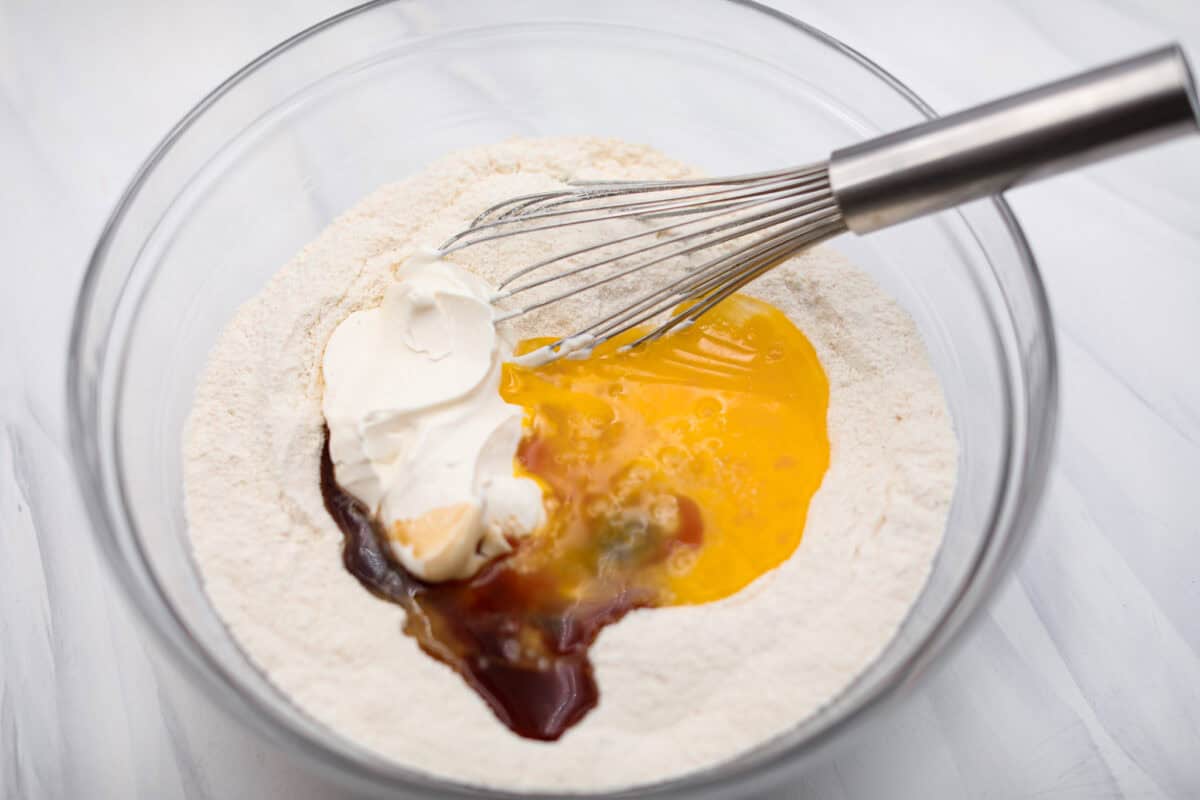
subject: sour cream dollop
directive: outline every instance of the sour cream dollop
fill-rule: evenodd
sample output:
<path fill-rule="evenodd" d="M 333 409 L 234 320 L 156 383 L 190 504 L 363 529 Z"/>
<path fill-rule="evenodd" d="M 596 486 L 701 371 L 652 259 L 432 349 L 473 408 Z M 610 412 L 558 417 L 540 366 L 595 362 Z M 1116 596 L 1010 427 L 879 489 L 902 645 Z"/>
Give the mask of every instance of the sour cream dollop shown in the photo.
<path fill-rule="evenodd" d="M 325 384 L 323 404 L 335 477 L 340 486 L 366 506 L 386 533 L 392 556 L 414 575 L 431 582 L 470 577 L 489 559 L 511 550 L 508 538 L 526 536 L 545 522 L 541 489 L 534 480 L 514 476 L 514 457 L 522 435 L 522 408 L 505 402 L 499 394 L 502 363 L 511 357 L 513 347 L 495 330 L 490 288 L 482 279 L 430 253 L 416 256 L 403 264 L 379 307 L 354 313 L 336 328 L 326 347 L 322 363 Z"/>

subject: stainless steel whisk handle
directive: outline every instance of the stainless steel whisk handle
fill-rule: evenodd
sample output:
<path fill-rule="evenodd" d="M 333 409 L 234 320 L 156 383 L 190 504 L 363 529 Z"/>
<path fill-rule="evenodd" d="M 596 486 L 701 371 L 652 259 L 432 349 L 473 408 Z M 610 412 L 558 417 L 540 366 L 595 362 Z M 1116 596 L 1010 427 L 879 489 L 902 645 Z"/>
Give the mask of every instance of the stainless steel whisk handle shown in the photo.
<path fill-rule="evenodd" d="M 1186 59 L 1180 47 L 1172 45 L 1030 90 L 836 151 L 830 159 L 829 174 L 833 194 L 849 230 L 865 233 L 992 194 L 1185 133 L 1200 131 L 1200 105 Z"/>

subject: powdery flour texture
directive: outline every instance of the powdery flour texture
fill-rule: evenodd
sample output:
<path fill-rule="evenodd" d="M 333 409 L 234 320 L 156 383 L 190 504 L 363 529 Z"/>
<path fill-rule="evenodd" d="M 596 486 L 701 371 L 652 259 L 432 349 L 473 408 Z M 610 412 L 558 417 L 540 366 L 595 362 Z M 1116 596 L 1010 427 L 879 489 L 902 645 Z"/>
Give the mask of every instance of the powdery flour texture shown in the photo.
<path fill-rule="evenodd" d="M 692 171 L 650 149 L 610 140 L 575 138 L 514 141 L 453 154 L 412 179 L 381 188 L 339 218 L 238 311 L 218 340 L 199 384 L 184 440 L 186 510 L 193 547 L 209 596 L 244 651 L 295 704 L 334 731 L 405 766 L 461 782 L 514 790 L 601 790 L 660 780 L 726 761 L 789 729 L 835 696 L 882 651 L 924 585 L 945 525 L 955 480 L 957 445 L 939 385 L 911 319 L 864 274 L 826 247 L 793 259 L 753 284 L 748 291 L 782 308 L 812 341 L 830 380 L 831 465 L 810 507 L 804 539 L 792 558 L 733 597 L 713 604 L 637 611 L 602 632 L 591 653 L 602 695 L 599 706 L 555 744 L 524 740 L 509 732 L 455 672 L 427 656 L 401 631 L 404 611 L 369 594 L 341 565 L 341 533 L 325 511 L 317 481 L 322 434 L 320 361 L 324 345 L 336 325 L 352 312 L 378 303 L 395 267 L 419 246 L 436 245 L 485 208 L 511 196 L 555 188 L 568 178 L 674 178 Z M 451 259 L 493 281 L 516 266 L 567 248 L 567 238 L 521 237 L 456 253 Z M 568 302 L 521 320 L 513 336 L 567 332 L 577 328 L 584 306 Z M 620 302 L 612 293 L 599 293 L 587 304 Z"/>

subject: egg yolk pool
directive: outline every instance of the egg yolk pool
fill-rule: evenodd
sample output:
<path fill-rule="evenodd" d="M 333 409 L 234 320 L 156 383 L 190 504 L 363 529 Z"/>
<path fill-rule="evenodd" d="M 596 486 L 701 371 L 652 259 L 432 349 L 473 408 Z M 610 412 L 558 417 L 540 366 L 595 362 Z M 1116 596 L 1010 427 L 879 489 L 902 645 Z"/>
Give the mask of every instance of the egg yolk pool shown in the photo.
<path fill-rule="evenodd" d="M 611 573 L 630 577 L 656 594 L 656 604 L 702 603 L 729 596 L 788 558 L 800 541 L 809 500 L 820 484 L 830 457 L 825 422 L 828 394 L 826 379 L 810 343 L 785 315 L 762 301 L 736 295 L 687 329 L 624 353 L 616 352 L 621 342 L 611 342 L 585 360 L 562 359 L 533 370 L 506 364 L 501 396 L 527 410 L 527 433 L 517 456 L 522 470 L 542 481 L 550 503 L 548 528 L 524 557 L 556 563 L 566 579 L 583 585 Z M 522 342 L 518 353 L 546 344 L 549 340 Z"/>
<path fill-rule="evenodd" d="M 554 740 L 584 716 L 600 699 L 586 651 L 602 628 L 636 608 L 711 602 L 729 596 L 789 558 L 800 542 L 809 503 L 830 462 L 826 423 L 829 386 L 811 343 L 781 311 L 762 301 L 735 294 L 687 328 L 623 353 L 619 348 L 645 332 L 637 330 L 604 345 L 584 360 L 562 359 L 534 369 L 506 363 L 500 390 L 505 400 L 525 408 L 525 433 L 514 468 L 543 486 L 548 524 L 468 580 L 424 583 L 390 561 L 366 511 L 335 484 L 327 446 L 321 476 L 326 506 L 345 534 L 345 565 L 369 590 L 406 608 L 405 630 L 429 654 L 455 668 L 510 729 L 529 738 Z M 525 353 L 553 340 L 527 340 L 517 350 Z"/>

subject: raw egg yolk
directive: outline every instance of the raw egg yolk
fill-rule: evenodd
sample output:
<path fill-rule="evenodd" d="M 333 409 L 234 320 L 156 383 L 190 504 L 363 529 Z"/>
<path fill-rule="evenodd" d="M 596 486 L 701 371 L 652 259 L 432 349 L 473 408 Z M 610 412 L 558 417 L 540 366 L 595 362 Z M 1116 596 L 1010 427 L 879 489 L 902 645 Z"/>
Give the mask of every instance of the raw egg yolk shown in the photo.
<path fill-rule="evenodd" d="M 810 341 L 782 312 L 764 301 L 735 294 L 689 327 L 624 352 L 618 349 L 646 331 L 635 331 L 600 347 L 586 360 L 562 359 L 535 369 L 506 364 L 500 394 L 526 410 L 526 434 L 518 453 L 518 471 L 541 481 L 547 501 L 548 524 L 516 553 L 520 571 L 555 572 L 558 584 L 582 599 L 595 593 L 597 584 L 632 586 L 653 596 L 655 605 L 704 603 L 732 595 L 788 558 L 801 541 L 808 506 L 828 466 L 830 452 L 826 428 L 829 385 Z M 528 352 L 552 340 L 534 339 L 519 343 L 518 353 Z"/>

